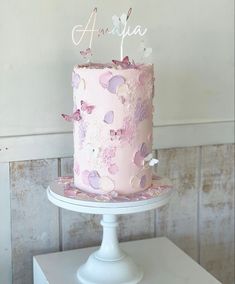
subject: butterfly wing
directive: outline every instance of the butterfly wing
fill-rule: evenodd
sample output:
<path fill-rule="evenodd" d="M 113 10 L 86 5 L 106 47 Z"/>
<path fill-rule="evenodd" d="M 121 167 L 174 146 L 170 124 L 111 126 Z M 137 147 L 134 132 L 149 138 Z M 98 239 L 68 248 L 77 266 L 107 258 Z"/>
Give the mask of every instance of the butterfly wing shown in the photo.
<path fill-rule="evenodd" d="M 152 153 L 150 153 L 143 159 L 147 162 L 151 161 L 151 160 L 153 157 Z"/>
<path fill-rule="evenodd" d="M 91 114 L 93 110 L 95 107 L 94 105 L 87 105 L 89 104 L 84 101 L 81 101 L 81 110 L 84 111 L 85 111 L 89 114 Z"/>
<path fill-rule="evenodd" d="M 70 115 L 65 114 L 61 114 L 61 115 L 65 120 L 70 122 L 71 120 L 72 122 L 72 116 Z"/>
<path fill-rule="evenodd" d="M 82 58 L 87 58 L 88 56 L 92 56 L 92 53 L 90 48 L 85 49 L 87 50 L 81 51 L 80 50 L 80 54 L 84 57 Z"/>
<path fill-rule="evenodd" d="M 118 66 L 121 66 L 122 62 L 123 61 L 113 60 L 112 61 L 113 63 Z"/>
<path fill-rule="evenodd" d="M 72 118 L 74 121 L 80 121 L 81 119 L 81 114 L 79 109 L 78 109 L 73 113 Z"/>
<path fill-rule="evenodd" d="M 127 15 L 126 14 L 122 14 L 119 19 L 119 20 L 124 27 L 126 24 L 127 19 Z"/>
<path fill-rule="evenodd" d="M 91 105 L 87 106 L 86 110 L 88 114 L 91 114 L 94 108 L 95 108 L 94 105 Z"/>
<path fill-rule="evenodd" d="M 115 139 L 116 135 L 116 131 L 112 129 L 110 131 L 110 137 L 112 141 Z"/>
<path fill-rule="evenodd" d="M 130 65 L 128 64 L 130 64 L 129 57 L 127 56 L 125 56 L 122 61 L 122 63 Z"/>
<path fill-rule="evenodd" d="M 117 29 L 119 32 L 120 26 L 120 21 L 118 16 L 114 15 L 113 14 L 112 19 L 113 25 L 116 31 Z"/>
<path fill-rule="evenodd" d="M 153 166 L 152 167 L 156 165 L 157 163 L 158 165 L 159 160 L 158 160 L 154 158 L 149 161 L 149 166 Z"/>
<path fill-rule="evenodd" d="M 82 111 L 86 111 L 87 107 L 87 103 L 85 101 L 81 100 L 81 109 Z"/>

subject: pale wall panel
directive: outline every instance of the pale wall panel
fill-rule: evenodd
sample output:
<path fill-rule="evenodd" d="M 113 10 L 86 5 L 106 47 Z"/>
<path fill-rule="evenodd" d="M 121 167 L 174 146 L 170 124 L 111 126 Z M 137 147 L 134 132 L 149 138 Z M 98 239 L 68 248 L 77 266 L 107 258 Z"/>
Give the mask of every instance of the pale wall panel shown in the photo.
<path fill-rule="evenodd" d="M 155 214 L 154 210 L 149 211 L 140 213 L 125 215 L 120 215 L 119 218 L 119 232 L 118 230 L 120 242 L 121 241 L 127 241 L 143 239 L 150 238 L 154 237 L 155 229 Z"/>
<path fill-rule="evenodd" d="M 229 145 L 207 146 L 202 147 L 202 161 L 201 165 L 202 179 L 202 185 L 200 193 L 200 212 L 200 264 L 208 270 L 224 284 L 234 284 L 234 145 Z"/>
<path fill-rule="evenodd" d="M 160 150 L 158 152 L 159 163 L 157 169 L 158 175 L 168 177 L 174 185 L 175 191 L 168 205 L 157 210 L 156 213 L 156 232 L 157 236 L 166 236 L 197 261 L 198 255 L 197 224 L 198 220 L 197 218 L 198 184 L 199 151 L 199 147 L 191 147 L 189 148 L 180 148 Z"/>
<path fill-rule="evenodd" d="M 233 99 L 233 56 L 234 52 L 233 27 L 233 1 L 209 0 L 170 0 L 166 1 L 154 0 L 137 1 L 125 0 L 113 1 L 101 0 L 93 1 L 75 0 L 65 1 L 47 0 L 35 1 L 27 0 L 15 1 L 1 0 L 0 19 L 0 30 L 2 46 L 0 56 L 0 70 L 1 90 L 0 103 L 2 107 L 0 114 L 0 123 L 1 135 L 12 135 L 55 132 L 62 132 L 71 129 L 71 124 L 62 121 L 59 114 L 72 111 L 72 102 L 71 73 L 73 65 L 83 62 L 79 52 L 88 46 L 89 35 L 85 36 L 84 43 L 78 47 L 74 46 L 71 39 L 71 31 L 73 26 L 78 24 L 85 25 L 95 4 L 98 8 L 97 27 L 107 27 L 112 28 L 112 16 L 121 14 L 128 11 L 129 7 L 134 8 L 129 23 L 132 30 L 138 24 L 150 29 L 145 38 L 147 46 L 153 47 L 153 54 L 151 60 L 156 68 L 156 112 L 154 116 L 155 124 L 178 124 L 233 120 L 234 116 Z M 105 62 L 119 58 L 120 38 L 111 35 L 99 38 L 94 35 L 93 61 Z M 139 50 L 141 37 L 125 38 L 124 47 L 124 54 L 138 61 L 141 56 Z"/>
<path fill-rule="evenodd" d="M 13 284 L 32 284 L 32 256 L 48 252 L 58 251 L 59 247 L 59 242 L 58 209 L 47 200 L 46 189 L 50 182 L 54 180 L 57 177 L 58 167 L 57 159 L 52 159 L 48 160 L 40 160 L 21 162 L 14 162 L 10 164 L 11 192 L 11 199 L 12 245 Z"/>
<path fill-rule="evenodd" d="M 11 255 L 12 257 L 11 240 L 11 223 L 10 194 L 10 182 L 9 167 L 9 163 L 0 163 L 0 216 L 1 220 L 0 233 L 0 283 L 8 284 L 12 284 L 12 260 Z"/>

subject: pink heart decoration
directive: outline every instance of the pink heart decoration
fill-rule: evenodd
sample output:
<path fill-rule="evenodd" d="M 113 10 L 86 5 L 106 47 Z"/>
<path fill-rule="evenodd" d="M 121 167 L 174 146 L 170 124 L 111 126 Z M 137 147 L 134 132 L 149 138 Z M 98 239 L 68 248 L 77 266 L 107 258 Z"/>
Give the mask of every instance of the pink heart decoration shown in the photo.
<path fill-rule="evenodd" d="M 103 88 L 107 88 L 109 83 L 110 78 L 111 80 L 112 74 L 109 70 L 108 72 L 102 74 L 99 78 L 99 82 Z"/>
<path fill-rule="evenodd" d="M 115 174 L 119 171 L 119 169 L 117 165 L 115 164 L 111 164 L 108 169 L 109 173 L 114 175 Z"/>
<path fill-rule="evenodd" d="M 88 181 L 90 186 L 95 189 L 100 189 L 100 177 L 98 172 L 96 171 L 91 171 L 88 176 Z"/>
<path fill-rule="evenodd" d="M 110 111 L 106 113 L 104 117 L 104 122 L 108 124 L 109 124 L 113 123 L 114 117 L 114 112 L 112 111 Z"/>
<path fill-rule="evenodd" d="M 113 76 L 109 81 L 107 89 L 112 93 L 115 94 L 117 93 L 117 90 L 119 86 L 125 83 L 125 78 L 119 75 L 115 75 L 117 76 Z"/>

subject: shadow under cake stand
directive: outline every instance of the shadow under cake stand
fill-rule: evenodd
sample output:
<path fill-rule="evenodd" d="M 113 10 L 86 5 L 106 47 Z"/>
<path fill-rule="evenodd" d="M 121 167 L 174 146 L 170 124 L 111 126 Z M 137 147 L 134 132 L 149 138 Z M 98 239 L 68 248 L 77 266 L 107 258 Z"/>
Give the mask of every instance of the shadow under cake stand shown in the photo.
<path fill-rule="evenodd" d="M 103 236 L 100 248 L 89 256 L 87 262 L 78 268 L 77 275 L 78 280 L 83 284 L 135 284 L 140 282 L 143 277 L 143 270 L 135 263 L 133 259 L 129 256 L 120 248 L 117 235 L 117 230 L 118 224 L 117 219 L 117 215 L 122 214 L 129 214 L 147 211 L 158 208 L 168 203 L 170 197 L 172 192 L 172 188 L 167 181 L 158 178 L 153 182 L 154 187 L 144 192 L 127 197 L 114 196 L 108 195 L 94 195 L 85 193 L 71 186 L 72 182 L 72 177 L 61 177 L 47 188 L 48 199 L 56 206 L 75 212 L 103 215 L 101 222 L 103 229 Z"/>

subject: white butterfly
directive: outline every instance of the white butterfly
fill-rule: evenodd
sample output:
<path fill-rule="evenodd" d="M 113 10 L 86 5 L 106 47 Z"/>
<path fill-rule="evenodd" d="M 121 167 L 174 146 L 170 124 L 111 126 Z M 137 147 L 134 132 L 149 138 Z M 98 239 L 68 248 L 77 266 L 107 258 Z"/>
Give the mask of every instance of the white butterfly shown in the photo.
<path fill-rule="evenodd" d="M 154 166 L 159 163 L 159 160 L 154 158 L 149 161 L 149 166 L 153 167 Z"/>
<path fill-rule="evenodd" d="M 152 153 L 148 154 L 144 159 L 144 161 L 148 162 L 149 166 L 153 167 L 154 166 L 157 164 L 158 164 L 159 160 L 154 158 L 153 157 Z"/>
<path fill-rule="evenodd" d="M 112 16 L 113 28 L 111 32 L 113 34 L 117 34 L 119 35 L 122 31 L 123 27 L 125 27 L 127 19 L 127 15 L 125 14 L 123 14 L 119 17 L 115 15 Z"/>
<path fill-rule="evenodd" d="M 149 153 L 144 159 L 144 161 L 149 162 L 153 157 L 152 153 Z"/>

